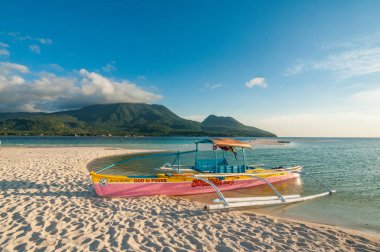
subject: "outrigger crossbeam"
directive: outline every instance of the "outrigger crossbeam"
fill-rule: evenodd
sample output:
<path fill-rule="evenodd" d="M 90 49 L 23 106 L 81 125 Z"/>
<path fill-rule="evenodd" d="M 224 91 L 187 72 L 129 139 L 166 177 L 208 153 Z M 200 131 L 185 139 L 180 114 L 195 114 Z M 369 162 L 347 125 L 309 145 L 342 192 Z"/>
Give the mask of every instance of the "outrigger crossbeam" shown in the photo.
<path fill-rule="evenodd" d="M 285 204 L 299 202 L 317 198 L 331 194 L 336 192 L 336 190 L 331 189 L 328 185 L 319 179 L 310 175 L 312 174 L 300 171 L 289 171 L 292 173 L 299 173 L 297 174 L 308 176 L 314 179 L 327 189 L 327 192 L 307 196 L 293 195 L 283 195 L 274 187 L 272 183 L 263 178 L 254 175 L 246 174 L 245 175 L 261 180 L 271 188 L 277 196 L 255 197 L 233 198 L 226 198 L 223 194 L 212 182 L 205 178 L 206 176 L 202 174 L 194 175 L 195 178 L 203 181 L 211 186 L 215 190 L 219 197 L 218 199 L 213 200 L 214 204 L 204 206 L 204 209 L 211 209 L 209 210 L 217 209 L 252 206 L 259 206 L 270 205 Z"/>

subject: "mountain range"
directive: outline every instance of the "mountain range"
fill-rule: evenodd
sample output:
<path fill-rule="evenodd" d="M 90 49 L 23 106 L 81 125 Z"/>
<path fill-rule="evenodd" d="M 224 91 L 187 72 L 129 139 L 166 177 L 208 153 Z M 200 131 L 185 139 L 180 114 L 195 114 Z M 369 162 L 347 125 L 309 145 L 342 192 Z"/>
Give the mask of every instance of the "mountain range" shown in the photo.
<path fill-rule="evenodd" d="M 231 117 L 220 117 L 213 115 L 208 116 L 202 123 L 185 119 L 178 116 L 163 105 L 136 103 L 118 103 L 116 104 L 106 104 L 86 106 L 80 109 L 56 112 L 52 113 L 13 112 L 0 113 L 0 135 L 98 135 L 161 136 L 232 136 L 273 137 L 275 134 L 253 127 L 244 125 Z"/>

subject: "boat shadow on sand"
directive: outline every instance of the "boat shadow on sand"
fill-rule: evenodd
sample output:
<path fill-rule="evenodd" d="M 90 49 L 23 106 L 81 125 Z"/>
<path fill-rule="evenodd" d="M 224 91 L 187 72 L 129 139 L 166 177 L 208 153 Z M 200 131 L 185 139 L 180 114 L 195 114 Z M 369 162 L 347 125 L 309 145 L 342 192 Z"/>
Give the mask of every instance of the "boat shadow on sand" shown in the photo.
<path fill-rule="evenodd" d="M 186 218 L 190 216 L 205 216 L 208 212 L 202 209 L 177 209 L 169 205 L 163 204 L 161 211 L 157 211 L 150 209 L 135 208 L 138 202 L 143 202 L 145 197 L 119 198 L 118 202 L 113 198 L 106 198 L 97 196 L 92 185 L 85 180 L 79 180 L 72 182 L 63 184 L 57 183 L 39 183 L 26 180 L 0 180 L 0 195 L 7 197 L 29 197 L 42 199 L 49 201 L 53 198 L 60 198 L 66 202 L 73 199 L 82 200 L 86 201 L 90 200 L 95 207 L 107 209 L 116 212 L 122 211 L 125 212 L 136 212 L 140 213 L 144 212 L 148 212 L 152 215 L 163 217 L 168 217 L 176 219 Z M 164 199 L 157 199 L 154 201 L 164 201 Z M 171 198 L 175 201 L 180 201 L 180 199 Z M 159 204 L 162 202 L 154 202 Z"/>
<path fill-rule="evenodd" d="M 26 180 L 0 180 L 0 195 L 17 197 L 19 196 L 45 198 L 62 198 L 67 200 L 76 198 L 77 199 L 89 199 L 93 200 L 99 204 L 100 201 L 105 201 L 107 199 L 99 198 L 94 191 L 92 185 L 82 180 L 62 184 L 58 183 L 46 183 L 48 182 L 41 183 L 33 182 Z"/>

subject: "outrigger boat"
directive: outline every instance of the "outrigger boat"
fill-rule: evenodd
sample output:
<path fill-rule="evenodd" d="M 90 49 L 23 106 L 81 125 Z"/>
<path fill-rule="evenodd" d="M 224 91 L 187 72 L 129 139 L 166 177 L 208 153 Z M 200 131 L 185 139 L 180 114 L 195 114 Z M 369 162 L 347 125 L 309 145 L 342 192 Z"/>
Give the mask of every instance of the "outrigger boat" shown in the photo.
<path fill-rule="evenodd" d="M 196 147 L 195 150 L 182 152 L 170 153 L 160 153 L 139 157 L 133 157 L 107 166 L 95 171 L 90 171 L 96 194 L 103 197 L 125 197 L 159 195 L 184 195 L 199 194 L 216 192 L 219 197 L 212 202 L 215 204 L 204 206 L 208 209 L 214 209 L 234 207 L 270 205 L 298 202 L 324 196 L 336 192 L 317 178 L 312 177 L 322 184 L 328 191 L 321 193 L 308 196 L 292 195 L 284 195 L 280 194 L 273 184 L 279 182 L 299 178 L 300 175 L 312 175 L 302 171 L 302 166 L 280 167 L 265 169 L 259 165 L 249 165 L 247 161 L 246 150 L 252 148 L 249 143 L 227 138 L 214 138 L 195 142 Z M 175 158 L 173 162 L 156 169 L 156 174 L 147 176 L 131 176 L 103 174 L 104 171 L 118 165 L 127 163 L 131 161 L 163 156 L 174 156 Z M 224 197 L 223 191 L 259 186 L 266 184 L 275 192 L 275 196 L 260 197 L 228 198 Z M 199 158 L 200 153 L 199 148 L 199 144 L 211 144 L 215 154 L 213 159 L 203 159 Z M 181 165 L 181 156 L 192 153 L 196 155 L 194 165 L 186 166 Z M 237 149 L 241 150 L 243 163 L 236 165 L 226 159 L 227 154 L 233 153 L 237 161 Z M 218 155 L 222 149 L 222 156 Z"/>

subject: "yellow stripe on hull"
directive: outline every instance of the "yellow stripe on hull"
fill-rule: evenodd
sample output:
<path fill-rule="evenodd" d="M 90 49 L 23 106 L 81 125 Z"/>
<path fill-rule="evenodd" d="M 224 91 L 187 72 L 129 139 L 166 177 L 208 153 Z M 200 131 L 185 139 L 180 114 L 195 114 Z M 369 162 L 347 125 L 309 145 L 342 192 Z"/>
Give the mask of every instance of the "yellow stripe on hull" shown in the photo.
<path fill-rule="evenodd" d="M 135 176 L 131 177 L 122 175 L 99 174 L 91 170 L 90 174 L 92 177 L 93 183 L 99 183 L 101 179 L 107 179 L 109 183 L 121 183 L 119 182 L 128 183 L 155 182 L 192 182 L 194 179 L 194 174 L 204 174 L 202 173 L 178 173 L 168 174 L 160 173 L 153 176 L 141 177 Z M 303 169 L 299 166 L 297 166 L 292 169 L 283 172 L 274 170 L 270 170 L 259 168 L 253 170 L 249 170 L 245 173 L 252 175 L 257 175 L 258 177 L 265 178 L 287 175 L 289 171 L 293 171 Z M 209 179 L 223 177 L 223 180 L 227 181 L 234 180 L 240 180 L 255 179 L 250 176 L 238 175 L 233 175 L 233 173 L 226 175 L 225 173 L 219 175 L 217 173 L 209 175 L 215 175 L 215 177 L 209 177 Z"/>

